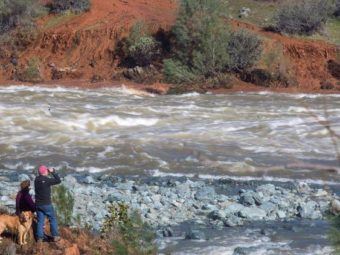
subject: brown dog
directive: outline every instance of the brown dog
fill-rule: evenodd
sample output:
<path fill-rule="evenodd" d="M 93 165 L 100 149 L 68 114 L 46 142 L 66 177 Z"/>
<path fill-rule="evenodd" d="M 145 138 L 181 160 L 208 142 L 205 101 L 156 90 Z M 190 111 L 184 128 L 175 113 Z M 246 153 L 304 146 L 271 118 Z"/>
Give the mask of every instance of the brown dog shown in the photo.
<path fill-rule="evenodd" d="M 33 217 L 33 213 L 29 211 L 21 212 L 20 216 L 0 215 L 0 236 L 5 230 L 7 231 L 18 236 L 18 241 L 19 245 L 22 245 L 27 244 L 26 239 L 28 233 L 32 225 Z"/>

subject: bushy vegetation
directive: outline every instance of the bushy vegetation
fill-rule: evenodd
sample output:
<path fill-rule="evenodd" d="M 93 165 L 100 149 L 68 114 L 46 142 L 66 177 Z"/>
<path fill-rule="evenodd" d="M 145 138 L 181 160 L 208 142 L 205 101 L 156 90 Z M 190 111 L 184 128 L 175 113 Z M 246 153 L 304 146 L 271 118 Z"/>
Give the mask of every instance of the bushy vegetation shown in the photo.
<path fill-rule="evenodd" d="M 46 12 L 45 11 L 44 7 L 41 5 L 39 0 L 0 0 L 0 34 L 10 30 L 11 29 L 20 26 L 20 27 L 29 26 L 33 26 L 33 20 L 37 17 Z"/>
<path fill-rule="evenodd" d="M 226 24 L 225 19 L 227 11 L 224 1 L 219 0 L 183 0 L 176 23 L 172 30 L 175 40 L 173 47 L 173 57 L 164 61 L 164 74 L 168 82 L 175 83 L 185 83 L 202 82 L 209 78 L 228 71 L 235 70 L 239 71 L 252 66 L 256 62 L 257 58 L 261 51 L 260 47 L 261 43 L 257 37 L 251 34 L 244 32 L 231 33 Z"/>
<path fill-rule="evenodd" d="M 137 22 L 132 28 L 130 33 L 128 37 L 124 39 L 119 43 L 117 52 L 123 60 L 123 65 L 131 67 L 137 66 L 144 67 L 150 65 L 154 61 L 160 56 L 161 50 L 160 44 L 154 37 L 150 35 L 146 26 L 143 22 Z"/>
<path fill-rule="evenodd" d="M 340 254 L 340 215 L 336 215 L 338 216 L 333 216 L 335 217 L 331 219 L 331 224 L 332 226 L 329 235 L 331 241 L 333 245 L 335 250 L 335 254 Z"/>
<path fill-rule="evenodd" d="M 52 195 L 52 200 L 55 206 L 56 211 L 58 220 L 61 225 L 67 226 L 71 225 L 73 217 L 72 216 L 73 214 L 74 200 L 73 196 L 69 190 L 63 185 L 59 185 L 54 187 L 53 186 Z"/>
<path fill-rule="evenodd" d="M 240 30 L 242 31 L 233 32 L 230 37 L 228 43 L 227 47 L 230 58 L 229 64 L 229 68 L 236 71 L 240 71 L 251 67 L 260 59 L 262 50 L 262 44 L 261 40 L 257 37 L 244 30 Z"/>
<path fill-rule="evenodd" d="M 25 82 L 29 82 L 36 83 L 41 81 L 42 79 L 40 74 L 39 65 L 39 61 L 37 58 L 34 58 L 30 59 L 26 68 L 24 68 L 24 70 L 18 73 L 18 80 Z"/>
<path fill-rule="evenodd" d="M 332 1 L 326 0 L 302 0 L 294 3 L 290 3 L 285 5 L 279 9 L 277 13 L 275 18 L 276 22 L 275 28 L 280 32 L 292 34 L 306 35 L 310 35 L 320 30 L 326 22 L 330 15 L 334 10 L 334 5 Z"/>
<path fill-rule="evenodd" d="M 340 17 L 340 0 L 336 0 L 335 6 L 335 10 L 334 14 L 336 17 Z"/>
<path fill-rule="evenodd" d="M 91 1 L 89 0 L 52 0 L 50 4 L 48 5 L 52 13 L 60 13 L 68 11 L 71 11 L 77 13 L 85 12 L 90 10 L 91 6 Z"/>
<path fill-rule="evenodd" d="M 107 215 L 102 227 L 102 232 L 107 238 L 111 238 L 113 243 L 115 247 L 118 247 L 117 254 L 155 254 L 155 247 L 153 243 L 155 238 L 155 234 L 147 224 L 143 222 L 140 216 L 137 212 L 129 212 L 128 206 L 122 203 L 116 203 L 109 206 L 108 215 Z"/>

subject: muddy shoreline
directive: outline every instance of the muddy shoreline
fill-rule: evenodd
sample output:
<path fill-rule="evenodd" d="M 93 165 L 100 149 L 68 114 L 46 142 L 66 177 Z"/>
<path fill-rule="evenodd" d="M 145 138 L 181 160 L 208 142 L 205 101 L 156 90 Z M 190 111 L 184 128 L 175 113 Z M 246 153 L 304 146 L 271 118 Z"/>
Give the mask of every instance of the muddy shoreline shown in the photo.
<path fill-rule="evenodd" d="M 143 93 L 157 94 L 162 95 L 167 94 L 168 90 L 174 85 L 164 83 L 146 84 L 140 84 L 125 80 L 105 81 L 93 83 L 91 81 L 84 79 L 76 79 L 74 80 L 61 80 L 55 81 L 51 80 L 38 83 L 21 82 L 12 80 L 6 80 L 0 81 L 0 86 L 4 87 L 9 86 L 38 86 L 59 87 L 71 88 L 88 89 L 113 88 L 119 88 L 123 86 L 129 89 L 136 90 L 137 95 L 139 90 Z M 338 89 L 329 90 L 319 89 L 309 89 L 296 87 L 284 88 L 268 88 L 262 87 L 247 83 L 241 82 L 228 89 L 212 89 L 208 90 L 209 93 L 218 94 L 227 94 L 239 92 L 239 93 L 254 92 L 265 92 L 278 93 L 297 94 L 301 93 L 310 94 L 340 94 L 340 90 Z"/>

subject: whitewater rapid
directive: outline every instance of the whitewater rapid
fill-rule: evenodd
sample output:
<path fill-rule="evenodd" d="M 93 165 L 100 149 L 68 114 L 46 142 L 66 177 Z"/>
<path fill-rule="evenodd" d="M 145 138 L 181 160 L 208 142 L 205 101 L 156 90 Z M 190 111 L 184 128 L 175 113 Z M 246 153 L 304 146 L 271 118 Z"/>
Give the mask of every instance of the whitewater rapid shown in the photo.
<path fill-rule="evenodd" d="M 266 179 L 281 180 L 302 179 L 312 182 L 333 184 L 340 182 L 339 173 L 339 163 L 336 158 L 336 150 L 329 134 L 323 123 L 329 121 L 331 128 L 340 135 L 340 94 L 277 94 L 268 92 L 252 93 L 236 93 L 225 95 L 200 94 L 194 93 L 177 96 L 155 96 L 141 95 L 123 87 L 118 89 L 84 89 L 36 86 L 10 86 L 0 88 L 0 170 L 32 171 L 41 163 L 72 171 L 99 172 L 107 172 L 123 174 L 180 175 L 199 175 L 204 177 L 227 176 L 234 178 Z"/>

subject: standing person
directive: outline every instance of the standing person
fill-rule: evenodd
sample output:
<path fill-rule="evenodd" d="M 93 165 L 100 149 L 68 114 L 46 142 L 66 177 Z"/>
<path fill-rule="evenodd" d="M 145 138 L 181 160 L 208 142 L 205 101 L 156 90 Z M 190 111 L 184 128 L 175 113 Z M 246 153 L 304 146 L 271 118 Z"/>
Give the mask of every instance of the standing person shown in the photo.
<path fill-rule="evenodd" d="M 26 180 L 20 183 L 20 190 L 17 194 L 16 199 L 16 215 L 20 216 L 19 215 L 23 212 L 26 211 L 31 211 L 33 214 L 36 210 L 36 207 L 30 194 L 29 195 L 30 187 L 30 180 Z"/>
<path fill-rule="evenodd" d="M 54 210 L 51 199 L 51 186 L 56 185 L 61 183 L 60 178 L 53 168 L 49 169 L 45 166 L 39 166 L 39 174 L 35 180 L 35 196 L 36 204 L 37 220 L 38 220 L 37 227 L 37 241 L 40 242 L 44 239 L 44 231 L 45 217 L 49 218 L 51 233 L 54 241 L 59 241 L 60 239 L 55 211 Z M 52 175 L 52 178 L 48 177 L 49 173 Z"/>

